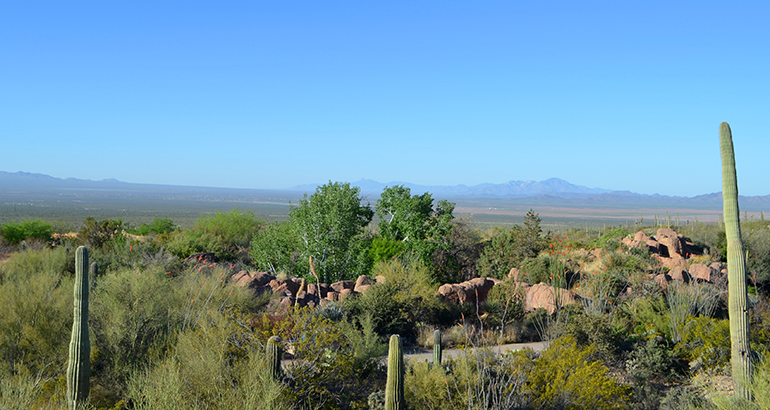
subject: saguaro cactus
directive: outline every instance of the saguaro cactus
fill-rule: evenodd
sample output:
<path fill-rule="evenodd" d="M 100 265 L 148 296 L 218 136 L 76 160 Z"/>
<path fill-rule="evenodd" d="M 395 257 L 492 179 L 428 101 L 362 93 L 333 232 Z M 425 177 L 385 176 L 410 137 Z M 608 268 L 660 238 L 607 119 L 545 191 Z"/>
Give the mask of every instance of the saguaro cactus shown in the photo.
<path fill-rule="evenodd" d="M 723 208 L 727 245 L 728 273 L 728 302 L 731 342 L 731 362 L 736 394 L 741 397 L 750 400 L 751 396 L 748 386 L 751 376 L 752 368 L 749 338 L 749 319 L 747 297 L 747 279 L 745 265 L 745 255 L 741 239 L 739 214 L 737 180 L 733 144 L 730 126 L 723 121 L 720 126 L 720 144 L 722 164 L 723 198 L 724 203 Z"/>
<path fill-rule="evenodd" d="M 266 355 L 269 373 L 273 379 L 278 380 L 280 379 L 281 371 L 281 361 L 282 357 L 281 344 L 281 339 L 277 336 L 273 336 L 268 339 L 266 347 Z"/>
<path fill-rule="evenodd" d="M 441 331 L 439 330 L 434 330 L 434 335 L 433 333 L 434 338 L 433 353 L 433 366 L 440 366 L 442 361 Z"/>
<path fill-rule="evenodd" d="M 404 364 L 402 343 L 399 335 L 392 335 L 390 339 L 389 346 L 387 377 L 387 381 L 385 393 L 385 410 L 402 410 L 406 409 L 404 397 Z"/>
<path fill-rule="evenodd" d="M 90 361 L 90 345 L 88 325 L 89 287 L 88 275 L 89 267 L 88 249 L 82 246 L 76 250 L 76 273 L 74 291 L 74 318 L 69 353 L 69 359 L 67 373 L 67 399 L 69 408 L 74 409 L 86 400 L 89 393 Z"/>

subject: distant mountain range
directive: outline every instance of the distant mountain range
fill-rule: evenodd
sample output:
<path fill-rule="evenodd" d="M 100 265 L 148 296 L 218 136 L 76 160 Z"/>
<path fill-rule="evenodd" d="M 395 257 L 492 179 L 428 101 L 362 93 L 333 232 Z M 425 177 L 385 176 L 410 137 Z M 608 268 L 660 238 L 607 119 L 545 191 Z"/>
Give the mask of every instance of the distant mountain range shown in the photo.
<path fill-rule="evenodd" d="M 502 202 L 538 206 L 591 207 L 619 207 L 631 209 L 649 207 L 667 208 L 722 209 L 722 198 L 720 192 L 690 197 L 639 194 L 628 191 L 616 191 L 578 186 L 556 177 L 542 181 L 511 181 L 499 184 L 491 184 L 444 186 L 427 186 L 401 182 L 380 183 L 372 180 L 362 179 L 350 184 L 360 187 L 362 194 L 375 199 L 386 186 L 403 185 L 410 188 L 413 194 L 429 192 L 437 199 L 447 199 L 468 204 L 493 204 Z M 0 171 L 0 200 L 18 199 L 28 194 L 52 194 L 63 195 L 86 194 L 90 196 L 108 197 L 199 198 L 214 200 L 221 198 L 249 201 L 294 202 L 305 193 L 312 194 L 319 184 L 300 185 L 284 190 L 239 189 L 127 183 L 112 179 L 97 181 L 69 178 L 63 179 L 41 174 L 22 172 L 13 173 Z M 740 197 L 741 210 L 757 212 L 770 209 L 770 195 L 762 196 Z"/>
<path fill-rule="evenodd" d="M 510 181 L 500 184 L 487 183 L 471 186 L 464 185 L 446 186 L 431 186 L 419 185 L 406 182 L 398 182 L 382 183 L 364 178 L 350 184 L 361 188 L 362 193 L 369 194 L 380 194 L 386 186 L 402 185 L 410 188 L 413 194 L 418 193 L 430 192 L 435 197 L 442 197 L 457 198 L 461 197 L 476 198 L 522 198 L 546 195 L 568 198 L 586 197 L 611 192 L 610 190 L 580 186 L 572 184 L 564 180 L 556 178 L 552 178 L 542 181 Z M 308 184 L 292 187 L 291 190 L 313 192 L 318 184 Z"/>

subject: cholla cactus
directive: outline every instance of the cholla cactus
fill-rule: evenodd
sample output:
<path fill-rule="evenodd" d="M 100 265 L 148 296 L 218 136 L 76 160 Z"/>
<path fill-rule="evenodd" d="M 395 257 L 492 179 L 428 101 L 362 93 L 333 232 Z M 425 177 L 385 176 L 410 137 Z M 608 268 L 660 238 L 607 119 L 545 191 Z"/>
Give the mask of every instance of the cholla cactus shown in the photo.
<path fill-rule="evenodd" d="M 89 287 L 88 274 L 89 268 L 88 249 L 82 246 L 76 250 L 76 273 L 74 291 L 74 318 L 69 353 L 69 359 L 67 373 L 67 400 L 69 409 L 75 409 L 87 399 L 89 393 L 90 361 L 90 345 L 88 325 Z"/>

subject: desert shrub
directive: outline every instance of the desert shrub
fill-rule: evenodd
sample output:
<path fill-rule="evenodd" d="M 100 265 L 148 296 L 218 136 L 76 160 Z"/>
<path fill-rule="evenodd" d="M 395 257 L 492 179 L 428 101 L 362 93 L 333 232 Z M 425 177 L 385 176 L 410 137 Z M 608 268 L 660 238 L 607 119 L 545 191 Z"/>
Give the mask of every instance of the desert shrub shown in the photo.
<path fill-rule="evenodd" d="M 680 342 L 689 315 L 701 315 L 709 317 L 713 316 L 719 306 L 723 295 L 723 291 L 713 285 L 706 283 L 701 283 L 693 281 L 688 284 L 673 281 L 664 292 L 669 310 L 669 314 L 671 337 L 674 342 Z"/>
<path fill-rule="evenodd" d="M 695 369 L 714 369 L 723 368 L 729 364 L 731 352 L 729 320 L 723 320 L 706 317 L 697 317 L 689 316 L 681 334 L 681 342 L 676 345 L 677 352 L 691 362 L 691 367 Z"/>
<path fill-rule="evenodd" d="M 208 267 L 192 268 L 184 272 L 163 271 L 158 265 L 145 269 L 123 269 L 100 277 L 91 293 L 92 327 L 96 335 L 96 369 L 102 368 L 107 390 L 121 390 L 130 374 L 146 365 L 153 357 L 154 352 L 159 352 L 174 346 L 178 332 L 197 328 L 208 323 L 215 314 L 220 314 L 237 309 L 246 312 L 254 312 L 268 301 L 265 297 L 256 298 L 249 290 L 234 285 L 227 280 L 228 270 Z"/>
<path fill-rule="evenodd" d="M 571 408 L 615 409 L 626 407 L 628 400 L 627 388 L 609 376 L 607 367 L 598 361 L 591 361 L 590 358 L 594 353 L 592 346 L 580 347 L 573 338 L 565 337 L 553 341 L 537 360 L 530 362 L 519 362 L 526 373 L 526 386 L 523 391 L 530 396 L 538 408 L 566 409 Z"/>
<path fill-rule="evenodd" d="M 654 410 L 659 408 L 665 384 L 677 379 L 679 375 L 677 371 L 678 367 L 675 362 L 670 349 L 656 338 L 652 337 L 645 340 L 640 340 L 635 349 L 630 351 L 625 362 L 625 368 L 628 378 L 632 383 L 632 399 L 636 408 Z"/>
<path fill-rule="evenodd" d="M 87 217 L 84 222 L 78 233 L 77 238 L 79 244 L 87 246 L 91 249 L 98 249 L 108 244 L 114 239 L 121 235 L 123 231 L 123 223 L 121 219 L 114 220 L 110 219 L 99 221 L 91 217 Z"/>
<path fill-rule="evenodd" d="M 692 386 L 677 386 L 669 390 L 665 398 L 660 402 L 660 410 L 709 410 L 714 409 L 713 404 L 704 396 L 706 396 L 702 390 Z M 736 410 L 736 408 L 730 407 L 731 410 Z"/>
<path fill-rule="evenodd" d="M 196 222 L 192 229 L 183 231 L 166 239 L 165 243 L 170 252 L 181 258 L 185 258 L 196 253 L 213 252 L 218 260 L 236 261 L 248 261 L 248 248 L 254 236 L 259 233 L 266 223 L 255 217 L 253 213 L 241 212 L 237 207 L 229 212 L 216 211 L 214 215 L 208 216 L 201 216 Z"/>
<path fill-rule="evenodd" d="M 548 255 L 540 255 L 535 258 L 531 258 L 527 259 L 522 262 L 520 270 L 527 274 L 523 276 L 529 284 L 533 285 L 541 282 L 550 284 L 557 287 L 563 288 L 567 288 L 569 279 L 571 276 L 571 271 L 567 270 L 565 273 L 565 265 L 555 257 Z"/>
<path fill-rule="evenodd" d="M 575 313 L 566 324 L 564 330 L 564 335 L 573 339 L 579 347 L 585 347 L 590 346 L 594 349 L 590 359 L 595 360 L 599 360 L 609 366 L 613 366 L 618 362 L 624 342 L 624 329 L 614 326 L 609 315 L 594 315 L 579 313 Z"/>
<path fill-rule="evenodd" d="M 73 280 L 62 275 L 66 266 L 66 250 L 62 248 L 54 250 L 48 249 L 15 253 L 0 267 L 0 360 L 0 378 L 21 372 L 46 378 L 62 374 L 67 357 L 68 345 L 71 332 L 73 305 Z"/>
<path fill-rule="evenodd" d="M 485 318 L 489 327 L 499 330 L 501 341 L 505 334 L 506 327 L 520 320 L 524 317 L 525 300 L 525 292 L 523 287 L 519 286 L 511 279 L 507 279 L 497 284 L 489 291 L 486 302 L 482 304 L 482 309 L 485 313 Z"/>
<path fill-rule="evenodd" d="M 371 390 L 366 383 L 373 381 L 359 376 L 371 371 L 371 355 L 383 352 L 379 339 L 372 331 L 373 327 L 371 323 L 363 322 L 365 333 L 357 334 L 355 329 L 327 319 L 310 308 L 299 308 L 290 312 L 289 319 L 275 322 L 271 330 L 261 326 L 256 334 L 257 340 L 264 345 L 270 335 L 280 335 L 286 344 L 286 350 L 292 354 L 294 360 L 283 367 L 283 382 L 288 386 L 287 393 L 291 401 L 297 403 L 300 408 L 349 408 L 356 404 L 362 406 Z"/>
<path fill-rule="evenodd" d="M 169 355 L 155 362 L 152 367 L 134 373 L 129 381 L 127 397 L 132 401 L 135 409 L 171 409 L 204 408 L 214 409 L 255 408 L 274 410 L 290 409 L 283 385 L 270 377 L 262 350 L 253 345 L 245 344 L 238 335 L 242 329 L 221 315 L 215 314 L 216 317 L 195 329 L 190 329 L 180 334 Z"/>
<path fill-rule="evenodd" d="M 617 305 L 617 296 L 620 291 L 619 278 L 615 273 L 603 271 L 599 272 L 593 271 L 580 274 L 580 280 L 576 287 L 576 291 L 580 294 L 581 298 L 580 302 L 585 312 L 590 315 L 600 315 L 608 312 L 615 307 L 613 304 Z"/>
<path fill-rule="evenodd" d="M 668 309 L 665 300 L 662 296 L 652 297 L 641 297 L 630 299 L 620 307 L 622 313 L 632 320 L 633 334 L 639 338 L 646 338 L 658 336 L 662 336 L 671 341 L 671 324 L 669 317 Z"/>
<path fill-rule="evenodd" d="M 9 222 L 0 226 L 0 235 L 8 242 L 12 244 L 17 245 L 21 242 L 27 239 L 33 239 L 48 242 L 52 240 L 53 224 L 40 219 L 25 220 L 18 223 L 14 222 Z"/>
<path fill-rule="evenodd" d="M 606 232 L 593 242 L 592 245 L 597 248 L 601 248 L 606 249 L 608 246 L 608 242 L 614 242 L 616 245 L 622 239 L 630 235 L 630 233 L 627 229 L 620 227 L 622 228 L 616 228 L 607 232 Z"/>
<path fill-rule="evenodd" d="M 747 267 L 747 271 L 751 277 L 756 286 L 765 290 L 770 282 L 770 231 L 767 220 L 753 223 L 744 224 L 748 229 L 743 229 L 743 241 L 748 252 Z"/>
<path fill-rule="evenodd" d="M 190 230 L 176 232 L 167 238 L 165 245 L 169 252 L 179 258 L 184 259 L 192 255 L 199 253 L 212 252 L 218 260 L 226 260 L 231 257 L 227 253 L 225 244 L 221 240 L 221 239 L 210 233 L 201 232 Z"/>
<path fill-rule="evenodd" d="M 169 218 L 155 218 L 150 224 L 144 223 L 140 224 L 137 228 L 128 230 L 130 233 L 143 236 L 154 234 L 154 235 L 167 234 L 175 231 L 179 229 L 179 227 L 174 221 Z"/>
<path fill-rule="evenodd" d="M 408 263 L 400 260 L 394 260 L 386 263 L 381 262 L 376 265 L 372 274 L 385 276 L 385 283 L 374 284 L 366 293 L 348 298 L 341 303 L 341 307 L 347 311 L 351 317 L 362 317 L 370 313 L 377 333 L 383 337 L 394 333 L 415 340 L 417 335 L 417 323 L 446 324 L 453 322 L 456 318 L 453 307 L 442 303 L 435 296 L 436 290 L 430 282 L 430 270 L 419 262 Z"/>

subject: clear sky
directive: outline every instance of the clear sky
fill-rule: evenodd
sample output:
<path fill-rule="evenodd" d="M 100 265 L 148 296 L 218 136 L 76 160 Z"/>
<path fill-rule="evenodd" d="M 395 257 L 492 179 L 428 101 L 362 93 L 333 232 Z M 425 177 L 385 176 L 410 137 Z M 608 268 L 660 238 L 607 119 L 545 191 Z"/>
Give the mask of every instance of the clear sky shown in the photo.
<path fill-rule="evenodd" d="M 478 184 L 557 177 L 579 185 L 654 194 L 694 196 L 721 190 L 718 130 L 721 120 L 732 124 L 741 195 L 769 195 L 768 168 L 770 153 L 770 2 L 656 1 L 611 1 L 396 1 L 246 1 L 242 2 L 148 1 L 6 1 L 0 3 L 0 169 L 96 180 L 114 178 L 128 182 L 248 188 L 287 188 L 300 184 L 369 179 L 432 185 Z"/>

